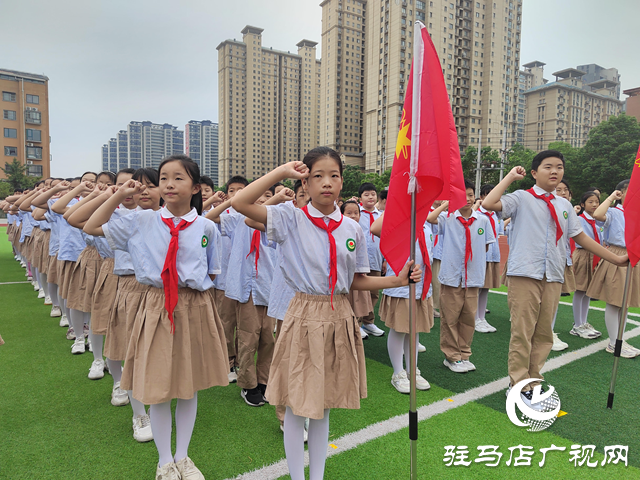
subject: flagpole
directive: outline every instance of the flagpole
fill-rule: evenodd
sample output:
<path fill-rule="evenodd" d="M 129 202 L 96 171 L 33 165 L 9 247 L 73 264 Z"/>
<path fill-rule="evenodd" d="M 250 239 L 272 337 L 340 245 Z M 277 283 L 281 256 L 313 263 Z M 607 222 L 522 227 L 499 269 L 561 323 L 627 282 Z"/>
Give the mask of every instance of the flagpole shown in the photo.
<path fill-rule="evenodd" d="M 623 296 L 622 307 L 620 313 L 618 333 L 614 353 L 614 361 L 612 374 L 609 393 L 607 403 L 607 408 L 612 409 L 614 399 L 618 368 L 619 360 L 623 341 L 622 339 L 625 328 L 628 306 L 628 295 L 630 287 L 632 270 L 633 268 L 630 263 L 627 267 L 627 271 Z"/>

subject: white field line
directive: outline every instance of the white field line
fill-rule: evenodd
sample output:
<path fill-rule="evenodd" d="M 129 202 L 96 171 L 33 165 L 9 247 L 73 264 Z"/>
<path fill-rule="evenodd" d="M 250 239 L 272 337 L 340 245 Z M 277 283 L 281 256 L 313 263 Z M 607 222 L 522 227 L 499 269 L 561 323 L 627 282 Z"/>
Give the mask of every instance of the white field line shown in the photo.
<path fill-rule="evenodd" d="M 29 284 L 32 282 L 30 281 L 18 281 L 16 282 L 0 282 L 0 285 L 20 284 Z"/>
<path fill-rule="evenodd" d="M 408 427 L 408 414 L 402 414 L 366 427 L 358 431 L 347 434 L 332 441 L 328 447 L 328 457 L 333 456 L 358 447 L 358 446 L 386 435 Z M 509 377 L 504 377 L 445 399 L 420 407 L 417 412 L 419 421 L 423 421 L 440 414 L 498 392 L 507 388 L 509 383 Z M 608 343 L 608 338 L 574 351 L 569 352 L 547 361 L 541 373 L 545 373 L 554 370 L 604 349 Z M 239 475 L 234 479 L 241 480 L 275 480 L 289 473 L 285 458 L 277 462 L 259 469 Z M 640 327 L 625 332 L 623 339 L 627 340 L 634 337 L 640 336 Z M 305 467 L 309 462 L 308 452 L 305 450 Z"/>

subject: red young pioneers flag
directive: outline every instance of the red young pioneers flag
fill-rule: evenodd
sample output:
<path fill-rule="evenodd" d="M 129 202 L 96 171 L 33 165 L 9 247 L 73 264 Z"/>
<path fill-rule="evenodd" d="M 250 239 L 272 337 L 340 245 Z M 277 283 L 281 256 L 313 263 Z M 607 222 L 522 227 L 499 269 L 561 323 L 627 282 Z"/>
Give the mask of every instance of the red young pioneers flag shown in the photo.
<path fill-rule="evenodd" d="M 625 198 L 624 205 L 625 227 L 625 241 L 631 266 L 635 267 L 640 259 L 640 147 L 639 147 L 629 185 Z"/>
<path fill-rule="evenodd" d="M 395 152 L 381 237 L 381 252 L 395 273 L 400 272 L 410 255 L 411 203 L 411 192 L 416 191 L 416 233 L 422 229 L 434 200 L 449 200 L 449 211 L 453 212 L 466 204 L 466 192 L 462 170 L 457 134 L 439 57 L 425 26 L 416 21 L 414 55 Z M 424 272 L 424 289 L 432 282 L 428 257 L 425 261 L 428 270 Z"/>

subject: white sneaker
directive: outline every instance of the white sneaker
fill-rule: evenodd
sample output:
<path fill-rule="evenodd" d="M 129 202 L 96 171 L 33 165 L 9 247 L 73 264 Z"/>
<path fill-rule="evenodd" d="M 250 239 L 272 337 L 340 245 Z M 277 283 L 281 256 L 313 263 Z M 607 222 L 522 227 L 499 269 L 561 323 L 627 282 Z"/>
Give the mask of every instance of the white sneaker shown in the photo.
<path fill-rule="evenodd" d="M 103 359 L 99 359 L 93 361 L 89 371 L 88 378 L 94 380 L 100 379 L 104 377 L 105 363 Z"/>
<path fill-rule="evenodd" d="M 181 480 L 181 476 L 179 472 L 175 463 L 171 462 L 164 465 L 162 467 L 158 465 L 156 472 L 156 480 Z"/>
<path fill-rule="evenodd" d="M 22 268 L 26 268 L 26 264 L 23 260 L 22 262 L 21 260 L 20 265 Z"/>
<path fill-rule="evenodd" d="M 418 353 L 421 353 L 426 352 L 426 347 L 420 343 L 418 343 Z"/>
<path fill-rule="evenodd" d="M 177 462 L 176 463 L 177 470 L 180 474 L 180 480 L 205 480 L 205 478 L 199 469 L 195 466 L 193 462 L 189 457 L 185 457 L 185 458 Z"/>
<path fill-rule="evenodd" d="M 38 292 L 39 290 L 38 297 L 36 298 L 41 299 L 45 298 L 45 293 L 43 289 L 39 289 Z"/>
<path fill-rule="evenodd" d="M 143 415 L 138 415 L 133 418 L 133 436 L 136 441 L 143 443 L 153 440 L 153 436 L 150 423 L 150 419 L 148 413 Z"/>
<path fill-rule="evenodd" d="M 418 390 L 425 391 L 430 389 L 430 385 L 428 381 L 421 376 L 421 372 L 418 368 L 416 371 L 416 389 Z"/>
<path fill-rule="evenodd" d="M 51 310 L 50 317 L 54 318 L 57 317 L 61 317 L 62 315 L 61 307 L 53 305 Z"/>
<path fill-rule="evenodd" d="M 625 358 L 634 358 L 640 355 L 640 350 L 637 349 L 628 344 L 626 341 L 623 341 L 620 357 Z M 606 348 L 606 352 L 613 354 L 615 349 L 614 345 L 609 344 Z"/>
<path fill-rule="evenodd" d="M 370 334 L 376 337 L 384 336 L 385 332 L 372 323 L 373 324 L 363 324 L 362 328 L 364 329 L 367 334 Z"/>
<path fill-rule="evenodd" d="M 71 353 L 75 355 L 77 354 L 81 354 L 85 353 L 86 350 L 85 345 L 84 338 L 80 337 L 75 340 L 73 344 L 71 349 Z"/>
<path fill-rule="evenodd" d="M 579 326 L 573 326 L 569 333 L 572 335 L 587 339 L 594 339 L 599 336 L 589 329 L 584 324 Z"/>
<path fill-rule="evenodd" d="M 52 305 L 52 301 L 50 296 L 45 296 L 44 305 Z"/>
<path fill-rule="evenodd" d="M 67 327 L 69 326 L 69 322 L 67 317 L 65 313 L 64 315 L 61 311 L 60 307 L 58 307 L 58 311 L 59 310 L 61 314 L 61 318 L 59 324 L 60 327 Z M 52 312 L 53 314 L 53 309 Z"/>
<path fill-rule="evenodd" d="M 32 283 L 34 290 L 35 291 L 39 291 L 40 289 L 40 287 L 38 283 L 36 282 L 38 281 L 33 280 Z"/>
<path fill-rule="evenodd" d="M 463 367 L 467 369 L 467 371 L 472 371 L 476 370 L 476 368 L 474 364 L 468 360 L 462 360 L 462 363 Z"/>
<path fill-rule="evenodd" d="M 553 342 L 552 351 L 561 351 L 567 348 L 568 348 L 568 344 L 560 340 L 558 336 L 554 331 L 553 333 Z"/>
<path fill-rule="evenodd" d="M 466 373 L 467 371 L 466 367 L 463 365 L 462 361 L 451 362 L 449 361 L 445 358 L 443 362 L 443 364 L 453 372 L 456 373 Z"/>
<path fill-rule="evenodd" d="M 532 403 L 532 398 L 533 392 L 534 391 L 530 390 L 526 392 L 521 392 L 521 397 L 524 402 L 526 405 L 534 410 L 538 411 L 542 411 L 543 407 L 542 402 Z"/>
<path fill-rule="evenodd" d="M 69 327 L 67 331 L 66 336 L 67 340 L 74 340 L 76 339 L 76 335 L 74 330 L 73 327 Z"/>
<path fill-rule="evenodd" d="M 87 347 L 88 351 L 92 353 L 93 352 L 91 340 L 89 339 L 87 339 Z"/>
<path fill-rule="evenodd" d="M 592 331 L 598 337 L 599 337 L 603 334 L 601 332 L 597 330 L 588 322 L 587 321 L 584 325 L 585 328 Z"/>
<path fill-rule="evenodd" d="M 434 318 L 440 318 L 441 316 L 441 315 L 438 310 L 435 310 L 434 308 Z"/>
<path fill-rule="evenodd" d="M 366 331 L 362 328 L 364 327 L 360 327 L 360 333 L 362 340 L 368 339 L 368 335 Z"/>
<path fill-rule="evenodd" d="M 406 372 L 404 370 L 398 374 L 393 373 L 391 381 L 392 386 L 400 393 L 406 394 L 410 393 L 410 383 L 407 377 Z"/>
<path fill-rule="evenodd" d="M 228 379 L 229 383 L 236 383 L 237 381 L 237 371 L 235 367 L 231 368 L 229 373 L 228 374 Z"/>
<path fill-rule="evenodd" d="M 476 319 L 475 326 L 475 331 L 482 333 L 491 333 L 496 331 L 496 329 L 492 326 L 483 318 L 478 318 L 480 319 Z"/>
<path fill-rule="evenodd" d="M 117 382 L 114 386 L 112 390 L 111 401 L 112 406 L 123 406 L 129 404 L 130 402 L 127 392 L 120 388 L 120 382 Z"/>

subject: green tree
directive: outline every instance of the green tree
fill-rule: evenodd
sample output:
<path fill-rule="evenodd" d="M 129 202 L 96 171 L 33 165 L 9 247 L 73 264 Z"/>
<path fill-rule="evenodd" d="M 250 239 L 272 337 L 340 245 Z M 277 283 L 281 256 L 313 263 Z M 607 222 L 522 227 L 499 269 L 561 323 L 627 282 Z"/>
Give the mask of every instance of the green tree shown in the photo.
<path fill-rule="evenodd" d="M 364 181 L 365 174 L 360 167 L 353 165 L 345 165 L 343 169 L 343 186 L 341 194 L 342 198 L 347 199 L 353 196 L 358 196 L 358 190 L 360 186 Z"/>
<path fill-rule="evenodd" d="M 529 189 L 536 183 L 530 173 L 531 169 L 532 161 L 536 153 L 532 150 L 525 147 L 518 143 L 516 143 L 508 152 L 507 160 L 508 166 L 505 166 L 505 175 L 513 168 L 517 166 L 521 166 L 525 169 L 527 173 L 526 177 L 522 180 L 512 183 L 508 190 L 510 193 L 518 189 Z"/>
<path fill-rule="evenodd" d="M 8 196 L 10 196 L 16 190 L 13 190 L 10 183 L 6 181 L 0 181 L 0 200 L 4 199 Z"/>
<path fill-rule="evenodd" d="M 6 162 L 4 168 L 0 167 L 6 176 L 8 182 L 11 186 L 14 191 L 21 188 L 28 188 L 27 178 L 25 174 L 26 166 L 22 165 L 15 157 L 11 163 Z"/>

